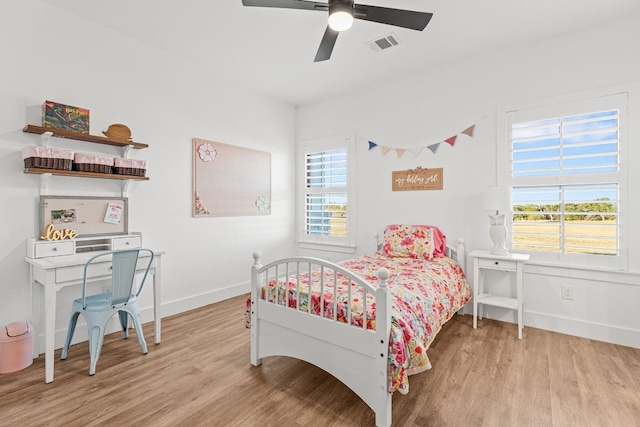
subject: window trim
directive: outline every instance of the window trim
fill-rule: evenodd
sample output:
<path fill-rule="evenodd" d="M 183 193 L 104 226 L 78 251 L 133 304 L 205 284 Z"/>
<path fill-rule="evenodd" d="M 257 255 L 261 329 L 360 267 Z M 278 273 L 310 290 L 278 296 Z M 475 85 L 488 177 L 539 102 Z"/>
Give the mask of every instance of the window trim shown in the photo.
<path fill-rule="evenodd" d="M 355 189 L 355 137 L 351 134 L 340 135 L 302 141 L 298 144 L 296 160 L 297 165 L 296 174 L 297 188 L 296 211 L 296 225 L 297 242 L 300 248 L 345 253 L 355 253 L 355 222 L 356 212 Z M 306 234 L 305 229 L 306 193 L 306 154 L 310 152 L 317 152 L 342 148 L 347 148 L 347 184 L 346 188 L 347 198 L 347 237 L 323 236 L 311 236 Z"/>
<path fill-rule="evenodd" d="M 521 179 L 511 177 L 510 140 L 510 125 L 509 116 L 517 111 L 531 111 L 526 121 L 567 114 L 560 113 L 573 105 L 582 107 L 591 102 L 601 103 L 608 98 L 619 108 L 618 176 L 619 200 L 619 255 L 615 257 L 607 255 L 598 255 L 545 253 L 538 251 L 517 250 L 531 255 L 531 262 L 578 267 L 594 267 L 607 270 L 629 271 L 628 217 L 629 213 L 628 184 L 628 156 L 630 87 L 616 87 L 578 93 L 497 107 L 497 142 L 496 146 L 497 174 L 497 185 L 505 185 L 510 187 L 522 185 Z M 571 185 L 571 177 L 562 183 L 551 179 L 542 179 L 539 186 Z M 512 230 L 512 218 L 510 214 L 507 219 L 507 230 Z M 507 248 L 512 248 L 511 232 L 508 232 Z M 535 117 L 533 112 L 539 110 L 540 117 Z"/>

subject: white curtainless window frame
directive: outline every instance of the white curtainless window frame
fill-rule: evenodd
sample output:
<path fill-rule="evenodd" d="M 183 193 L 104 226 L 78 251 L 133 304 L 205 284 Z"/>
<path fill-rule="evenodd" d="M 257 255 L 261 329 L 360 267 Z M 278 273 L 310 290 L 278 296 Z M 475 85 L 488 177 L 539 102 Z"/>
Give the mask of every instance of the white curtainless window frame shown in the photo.
<path fill-rule="evenodd" d="M 297 165 L 298 191 L 298 238 L 300 247 L 349 253 L 355 252 L 353 220 L 355 216 L 354 187 L 354 138 L 350 136 L 338 136 L 302 142 L 298 147 Z"/>
<path fill-rule="evenodd" d="M 627 214 L 626 160 L 628 94 L 623 92 L 572 98 L 499 109 L 498 114 L 499 129 L 498 160 L 499 184 L 511 186 L 511 214 L 508 221 L 510 250 L 531 254 L 532 261 L 607 269 L 628 270 L 628 261 L 626 235 Z"/>

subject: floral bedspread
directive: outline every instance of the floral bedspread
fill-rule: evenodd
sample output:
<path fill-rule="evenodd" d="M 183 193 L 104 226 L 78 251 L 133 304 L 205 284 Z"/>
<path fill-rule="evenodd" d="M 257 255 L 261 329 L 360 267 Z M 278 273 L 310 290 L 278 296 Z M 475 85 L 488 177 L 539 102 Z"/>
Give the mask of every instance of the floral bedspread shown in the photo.
<path fill-rule="evenodd" d="M 391 328 L 388 354 L 389 392 L 407 393 L 409 389 L 408 376 L 432 368 L 426 351 L 444 324 L 465 304 L 471 299 L 472 291 L 459 265 L 450 258 L 441 257 L 428 261 L 410 258 L 392 257 L 377 252 L 342 262 L 341 266 L 354 272 L 372 284 L 378 284 L 377 270 L 381 267 L 387 268 L 390 274 L 388 284 L 391 297 Z M 352 304 L 349 311 L 348 278 L 337 274 L 338 285 L 334 292 L 334 271 L 325 271 L 324 292 L 320 292 L 320 270 L 311 271 L 311 313 L 338 320 L 351 323 L 362 327 L 365 318 L 369 329 L 375 329 L 375 296 L 368 292 L 365 300 L 362 289 L 351 286 Z M 290 278 L 287 285 L 271 281 L 268 286 L 268 294 L 263 287 L 262 297 L 283 305 L 309 312 L 309 278 L 307 273 L 300 275 L 299 286 L 295 277 Z"/>

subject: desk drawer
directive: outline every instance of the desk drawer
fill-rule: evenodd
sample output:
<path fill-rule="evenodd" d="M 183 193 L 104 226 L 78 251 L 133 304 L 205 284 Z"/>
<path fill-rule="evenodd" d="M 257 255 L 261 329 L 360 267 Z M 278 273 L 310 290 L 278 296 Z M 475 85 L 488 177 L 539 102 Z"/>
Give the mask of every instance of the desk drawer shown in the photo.
<path fill-rule="evenodd" d="M 478 260 L 478 264 L 480 268 L 495 269 L 504 270 L 515 271 L 517 266 L 517 261 L 494 259 L 486 259 L 482 258 Z"/>
<path fill-rule="evenodd" d="M 73 241 L 57 241 L 53 242 L 38 242 L 34 244 L 34 258 L 39 258 L 55 256 L 72 255 L 75 253 L 75 246 Z"/>
<path fill-rule="evenodd" d="M 82 281 L 84 272 L 84 264 L 72 266 L 60 267 L 55 269 L 56 283 L 62 283 Z M 112 275 L 112 265 L 110 257 L 107 256 L 104 258 L 105 262 L 95 262 L 90 265 L 87 272 L 88 281 L 111 279 Z M 139 258 L 136 267 L 136 273 L 144 272 L 149 262 L 148 257 L 143 258 Z"/>
<path fill-rule="evenodd" d="M 140 248 L 142 245 L 141 236 L 127 236 L 125 237 L 114 237 L 112 243 L 112 249 L 115 250 L 127 249 Z"/>
<path fill-rule="evenodd" d="M 73 281 L 82 280 L 84 271 L 84 265 L 80 265 L 78 266 L 60 267 L 56 269 L 56 282 L 61 283 Z M 104 277 L 108 279 L 111 277 L 112 271 L 112 265 L 109 258 L 105 257 L 109 262 L 98 262 L 89 266 L 87 274 L 89 278 L 93 278 Z"/>

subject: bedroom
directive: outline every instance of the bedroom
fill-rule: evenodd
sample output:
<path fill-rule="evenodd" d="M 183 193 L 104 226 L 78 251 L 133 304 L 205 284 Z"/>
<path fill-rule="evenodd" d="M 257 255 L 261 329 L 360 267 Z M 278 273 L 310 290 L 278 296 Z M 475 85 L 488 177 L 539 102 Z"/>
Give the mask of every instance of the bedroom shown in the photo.
<path fill-rule="evenodd" d="M 372 87 L 362 88 L 333 98 L 298 106 L 210 76 L 209 72 L 188 61 L 177 58 L 46 1 L 25 1 L 1 6 L 2 61 L 1 170 L 4 208 L 0 258 L 1 281 L 0 324 L 27 318 L 30 307 L 28 268 L 24 260 L 26 238 L 38 233 L 36 200 L 40 191 L 37 177 L 22 173 L 19 150 L 35 140 L 20 131 L 45 98 L 90 108 L 97 132 L 111 123 L 127 123 L 136 138 L 151 145 L 142 155 L 150 162 L 149 181 L 134 184 L 130 197 L 132 230 L 143 232 L 145 245 L 166 251 L 163 282 L 163 316 L 169 316 L 248 292 L 250 256 L 258 248 L 270 260 L 297 253 L 295 220 L 295 149 L 298 142 L 344 133 L 356 133 L 357 223 L 355 241 L 361 254 L 369 247 L 372 234 L 395 222 L 438 224 L 451 240 L 464 236 L 469 249 L 488 248 L 488 223 L 481 199 L 486 187 L 495 184 L 497 176 L 497 107 L 614 88 L 639 91 L 640 59 L 636 53 L 640 27 L 639 11 L 565 34 L 470 55 Z M 637 262 L 640 249 L 633 243 L 640 235 L 638 199 L 628 197 L 627 237 L 630 272 L 592 275 L 591 270 L 539 269 L 527 275 L 525 325 L 636 347 L 640 341 L 640 291 Z M 191 138 L 203 138 L 271 152 L 273 210 L 269 217 L 192 218 L 191 212 Z M 418 166 L 445 168 L 444 191 L 393 193 L 389 190 L 391 172 Z M 460 138 L 454 147 L 443 146 L 435 155 L 425 152 L 416 158 L 406 155 L 399 159 L 368 149 L 367 139 L 396 148 L 449 137 L 478 121 L 475 138 Z M 51 194 L 96 194 L 96 182 L 63 178 L 50 181 Z M 60 306 L 57 317 L 60 341 L 64 338 L 69 306 Z M 626 176 L 630 196 L 640 183 L 640 171 L 630 167 Z M 560 300 L 560 287 L 568 282 L 574 287 L 575 299 L 570 303 Z M 97 195 L 120 193 L 119 184 L 100 181 Z M 495 311 L 490 317 L 514 322 L 512 312 Z M 628 143 L 629 163 L 640 156 L 636 144 Z M 637 140 L 638 129 L 629 124 L 629 142 Z M 630 99 L 630 111 L 638 104 L 638 95 Z M 71 300 L 74 294 L 69 291 L 58 298 Z M 592 60 L 594 45 L 600 60 Z M 142 316 L 151 321 L 149 309 Z M 329 253 L 334 260 L 344 255 Z"/>

